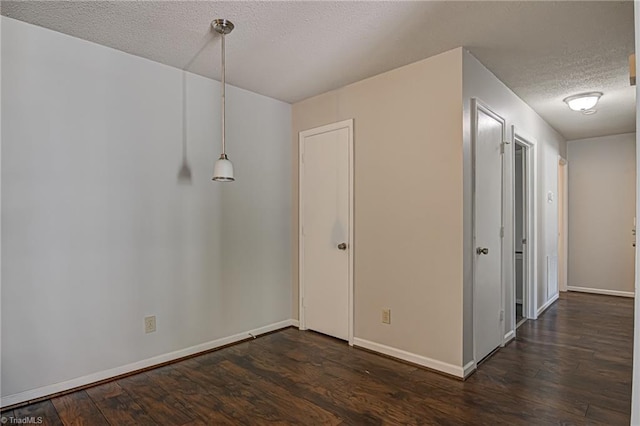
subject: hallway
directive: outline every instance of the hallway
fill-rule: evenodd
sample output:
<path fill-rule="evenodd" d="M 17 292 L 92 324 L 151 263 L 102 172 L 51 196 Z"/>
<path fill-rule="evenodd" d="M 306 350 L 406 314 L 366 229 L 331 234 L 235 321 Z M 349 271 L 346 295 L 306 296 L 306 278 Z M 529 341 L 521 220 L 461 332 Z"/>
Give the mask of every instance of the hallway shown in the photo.
<path fill-rule="evenodd" d="M 494 392 L 508 391 L 514 400 L 502 409 L 513 406 L 516 414 L 518 406 L 525 412 L 529 406 L 533 411 L 538 403 L 547 406 L 540 413 L 546 413 L 559 419 L 564 412 L 586 417 L 585 422 L 601 422 L 605 424 L 629 424 L 630 417 L 633 337 L 633 299 L 572 292 L 560 293 L 560 299 L 535 321 L 526 321 L 517 331 L 517 339 L 497 353 L 476 372 L 466 383 L 474 387 L 485 388 Z M 529 421 L 533 424 L 537 423 L 534 415 Z"/>

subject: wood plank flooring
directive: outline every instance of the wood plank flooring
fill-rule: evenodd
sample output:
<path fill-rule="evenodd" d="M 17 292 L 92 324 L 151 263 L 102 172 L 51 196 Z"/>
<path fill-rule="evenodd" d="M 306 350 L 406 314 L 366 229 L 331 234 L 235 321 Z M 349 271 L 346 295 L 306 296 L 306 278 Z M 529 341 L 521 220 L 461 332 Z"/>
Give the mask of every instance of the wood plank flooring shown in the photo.
<path fill-rule="evenodd" d="M 568 292 L 537 321 L 528 321 L 519 328 L 516 340 L 482 364 L 477 372 L 464 382 L 361 350 L 351 348 L 345 343 L 316 333 L 287 329 L 217 351 L 80 391 L 1 413 L 5 417 L 42 419 L 43 425 L 234 425 L 238 424 L 361 425 L 393 424 L 448 425 L 472 424 L 477 425 L 544 425 L 551 424 L 628 425 L 630 419 L 633 331 L 633 299 Z"/>

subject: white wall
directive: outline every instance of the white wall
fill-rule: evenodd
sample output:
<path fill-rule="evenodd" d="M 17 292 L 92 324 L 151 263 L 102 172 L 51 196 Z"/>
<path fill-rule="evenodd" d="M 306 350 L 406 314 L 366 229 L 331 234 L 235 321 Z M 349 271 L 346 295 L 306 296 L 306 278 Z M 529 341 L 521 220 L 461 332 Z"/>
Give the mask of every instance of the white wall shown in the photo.
<path fill-rule="evenodd" d="M 557 191 L 557 179 L 558 155 L 565 155 L 566 143 L 563 137 L 552 128 L 532 109 L 519 98 L 475 58 L 469 52 L 463 51 L 463 75 L 464 139 L 463 143 L 464 163 L 464 229 L 464 348 L 463 363 L 473 360 L 473 331 L 472 274 L 473 261 L 472 232 L 472 216 L 471 119 L 471 98 L 477 98 L 506 120 L 508 131 L 508 139 L 511 140 L 511 126 L 515 125 L 518 130 L 536 141 L 538 167 L 537 174 L 538 238 L 537 253 L 538 262 L 537 269 L 538 280 L 537 297 L 537 309 L 542 308 L 558 294 L 549 294 L 546 279 L 546 260 L 548 256 L 557 256 L 557 228 L 558 224 Z M 504 251 L 513 254 L 513 214 L 506 214 L 505 226 Z M 508 302 L 505 306 L 505 334 L 516 327 L 512 318 L 514 306 Z M 507 262 L 504 271 L 505 277 L 512 281 L 514 273 L 511 263 Z M 511 181 L 513 170 L 513 162 L 509 159 L 505 171 L 507 181 Z M 513 206 L 513 191 L 507 187 L 505 201 L 507 206 Z M 512 159 L 513 144 L 507 146 L 505 153 L 507 158 Z M 545 197 L 550 190 L 554 195 L 554 202 L 548 203 Z M 512 295 L 508 290 L 506 300 L 512 300 Z"/>
<path fill-rule="evenodd" d="M 2 245 L 1 249 L 2 405 L 11 404 L 182 355 L 245 336 L 245 332 L 273 324 L 287 324 L 291 314 L 290 237 L 291 212 L 290 105 L 229 86 L 227 93 L 229 154 L 236 168 L 236 183 L 222 184 L 211 182 L 212 164 L 219 154 L 219 83 L 160 64 L 2 16 Z M 182 160 L 183 134 L 193 177 L 191 184 L 179 184 L 177 177 Z M 143 316 L 157 315 L 157 333 L 144 334 Z"/>
<path fill-rule="evenodd" d="M 569 141 L 568 145 L 569 177 L 568 181 L 569 209 L 569 239 L 568 286 L 569 290 L 591 291 L 623 295 L 634 295 L 634 260 L 635 250 L 632 245 L 634 238 L 632 232 L 635 210 L 636 157 L 635 133 L 586 139 Z"/>

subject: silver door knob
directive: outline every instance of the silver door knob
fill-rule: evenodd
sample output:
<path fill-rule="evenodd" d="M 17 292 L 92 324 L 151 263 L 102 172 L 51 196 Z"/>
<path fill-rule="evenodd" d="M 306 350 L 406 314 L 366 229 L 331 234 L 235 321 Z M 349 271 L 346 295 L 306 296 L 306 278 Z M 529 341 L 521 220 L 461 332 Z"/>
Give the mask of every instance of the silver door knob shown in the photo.
<path fill-rule="evenodd" d="M 340 250 L 346 250 L 347 246 L 347 244 L 345 243 L 342 243 L 338 244 L 337 248 Z"/>
<path fill-rule="evenodd" d="M 481 254 L 488 255 L 489 253 L 489 249 L 487 248 L 483 248 L 479 247 L 476 249 L 476 253 L 479 255 L 483 255 Z"/>

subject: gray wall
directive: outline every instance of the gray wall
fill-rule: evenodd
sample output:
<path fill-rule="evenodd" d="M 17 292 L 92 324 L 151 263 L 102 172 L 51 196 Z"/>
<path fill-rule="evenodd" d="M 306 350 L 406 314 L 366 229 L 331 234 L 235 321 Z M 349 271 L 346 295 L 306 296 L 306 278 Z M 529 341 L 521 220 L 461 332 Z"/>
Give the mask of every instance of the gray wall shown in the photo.
<path fill-rule="evenodd" d="M 506 120 L 508 141 L 512 138 L 511 126 L 513 125 L 536 143 L 537 179 L 537 246 L 536 250 L 537 262 L 537 310 L 542 308 L 558 294 L 550 291 L 546 276 L 547 268 L 547 258 L 558 257 L 558 239 L 557 234 L 558 220 L 557 195 L 558 155 L 564 155 L 566 151 L 566 141 L 530 107 L 518 97 L 474 57 L 469 52 L 463 51 L 463 101 L 464 115 L 463 119 L 464 133 L 464 197 L 465 201 L 464 220 L 465 235 L 464 252 L 464 359 L 465 363 L 473 359 L 473 331 L 472 270 L 473 266 L 472 235 L 472 217 L 471 118 L 471 99 L 475 97 L 482 101 Z M 512 211 L 508 210 L 505 219 L 504 251 L 508 253 L 514 253 Z M 506 301 L 512 300 L 512 294 L 509 288 L 515 274 L 511 262 L 506 262 L 503 273 L 506 280 Z M 513 306 L 509 303 L 505 303 L 505 334 L 515 329 L 515 324 L 512 320 Z M 507 182 L 511 182 L 513 170 L 512 162 L 508 161 L 505 171 Z M 509 187 L 505 194 L 505 202 L 508 207 L 513 205 L 512 191 Z M 507 158 L 512 158 L 513 143 L 505 151 Z M 554 194 L 554 202 L 548 203 L 546 199 L 548 191 Z"/>
<path fill-rule="evenodd" d="M 193 351 L 217 340 L 291 318 L 290 184 L 290 108 L 287 104 L 229 86 L 228 95 L 228 152 L 236 168 L 236 183 L 224 184 L 211 182 L 213 163 L 220 151 L 220 83 L 131 55 L 8 18 L 2 17 L 2 318 L 2 393 L 4 405 L 169 358 L 187 349 Z M 193 177 L 191 184 L 178 182 L 184 142 Z M 143 316 L 157 316 L 157 333 L 144 334 Z"/>

